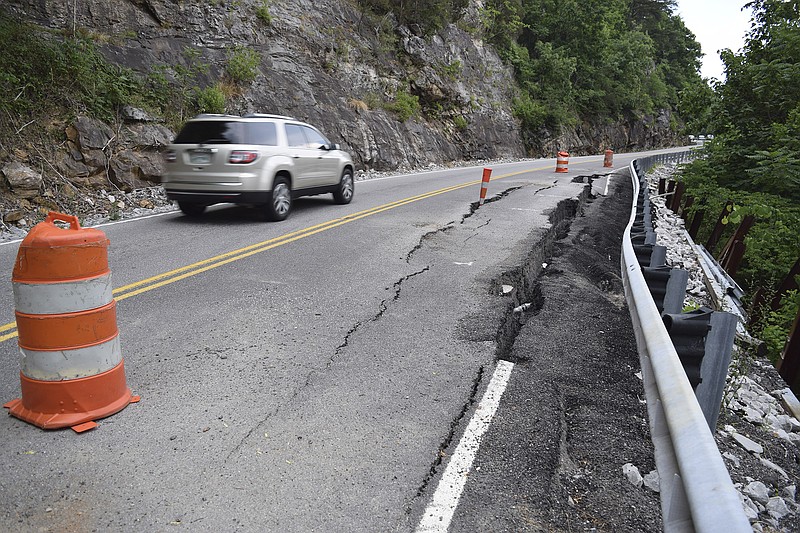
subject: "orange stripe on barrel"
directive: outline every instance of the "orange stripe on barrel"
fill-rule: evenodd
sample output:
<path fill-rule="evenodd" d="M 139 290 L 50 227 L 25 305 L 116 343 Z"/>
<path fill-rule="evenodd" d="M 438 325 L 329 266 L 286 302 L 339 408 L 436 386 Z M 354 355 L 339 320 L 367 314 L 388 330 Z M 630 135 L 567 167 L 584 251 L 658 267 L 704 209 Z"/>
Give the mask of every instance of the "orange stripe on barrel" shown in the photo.
<path fill-rule="evenodd" d="M 114 338 L 117 334 L 117 303 L 113 300 L 107 305 L 86 311 L 82 311 L 75 313 L 66 313 L 58 315 L 31 315 L 17 311 L 17 330 L 19 334 L 19 347 L 28 350 L 73 350 L 102 343 Z"/>
<path fill-rule="evenodd" d="M 72 313 L 44 315 L 35 315 L 16 312 L 16 319 L 19 337 L 19 345 L 22 349 L 45 351 L 55 351 L 69 349 L 77 349 L 102 343 L 114 338 L 118 333 L 116 321 L 116 302 L 112 300 L 109 304 L 92 310 Z"/>

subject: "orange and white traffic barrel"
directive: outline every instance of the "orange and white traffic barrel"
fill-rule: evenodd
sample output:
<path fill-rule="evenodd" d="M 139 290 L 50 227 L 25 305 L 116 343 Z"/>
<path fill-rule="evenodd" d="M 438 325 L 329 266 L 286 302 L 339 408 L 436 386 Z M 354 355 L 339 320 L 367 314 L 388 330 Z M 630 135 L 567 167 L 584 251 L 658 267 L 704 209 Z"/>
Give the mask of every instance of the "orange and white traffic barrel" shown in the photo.
<path fill-rule="evenodd" d="M 111 274 L 107 259 L 108 238 L 101 230 L 81 228 L 77 217 L 51 212 L 44 221 L 34 227 L 20 245 L 12 277 L 19 348 L 21 352 L 21 397 L 5 404 L 11 415 L 45 429 L 70 427 L 79 433 L 97 426 L 94 420 L 110 416 L 138 399 L 127 386 L 116 321 L 116 305 L 112 293 Z M 69 222 L 69 229 L 56 226 L 56 221 Z"/>
<path fill-rule="evenodd" d="M 614 153 L 611 149 L 606 149 L 605 151 L 604 158 L 604 162 L 603 166 L 607 168 L 609 168 L 613 166 L 613 157 Z"/>
<path fill-rule="evenodd" d="M 557 155 L 557 161 L 556 168 L 555 172 L 560 173 L 564 173 L 568 172 L 568 167 L 569 153 L 565 151 L 559 151 Z"/>
<path fill-rule="evenodd" d="M 483 170 L 481 186 L 479 198 L 479 205 L 483 205 L 485 200 L 488 189 L 488 187 L 492 170 L 489 168 L 484 168 Z"/>

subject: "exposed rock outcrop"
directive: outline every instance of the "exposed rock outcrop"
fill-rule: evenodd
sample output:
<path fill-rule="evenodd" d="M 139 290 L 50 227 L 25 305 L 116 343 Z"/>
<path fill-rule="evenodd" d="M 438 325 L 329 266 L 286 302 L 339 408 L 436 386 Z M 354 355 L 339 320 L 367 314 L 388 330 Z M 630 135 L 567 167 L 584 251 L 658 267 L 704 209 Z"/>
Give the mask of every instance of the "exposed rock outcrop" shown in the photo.
<path fill-rule="evenodd" d="M 344 0 L 249 0 L 228 1 L 126 0 L 84 0 L 76 3 L 59 0 L 5 0 L 7 12 L 51 30 L 89 33 L 108 60 L 145 74 L 157 71 L 174 80 L 190 70 L 199 89 L 219 85 L 236 50 L 249 49 L 259 54 L 253 81 L 226 87 L 227 113 L 268 112 L 289 115 L 316 124 L 333 140 L 349 150 L 359 169 L 394 170 L 457 161 L 547 155 L 564 148 L 575 154 L 596 153 L 609 146 L 619 151 L 665 145 L 673 142 L 668 115 L 629 124 L 601 125 L 583 124 L 555 135 L 544 130 L 527 150 L 512 111 L 516 88 L 511 70 L 478 37 L 452 24 L 429 39 L 387 20 L 361 14 L 355 3 Z M 125 107 L 116 124 L 106 124 L 82 115 L 65 125 L 62 144 L 2 158 L 0 164 L 15 161 L 76 186 L 128 190 L 159 182 L 162 166 L 159 152 L 175 134 L 141 108 Z M 405 94 L 420 104 L 406 120 L 391 107 Z M 32 186 L 13 185 L 7 176 L 8 189 L 19 196 L 35 196 Z M 478 25 L 478 5 L 474 2 L 465 17 Z M 269 17 L 257 16 L 257 9 L 269 8 Z"/>

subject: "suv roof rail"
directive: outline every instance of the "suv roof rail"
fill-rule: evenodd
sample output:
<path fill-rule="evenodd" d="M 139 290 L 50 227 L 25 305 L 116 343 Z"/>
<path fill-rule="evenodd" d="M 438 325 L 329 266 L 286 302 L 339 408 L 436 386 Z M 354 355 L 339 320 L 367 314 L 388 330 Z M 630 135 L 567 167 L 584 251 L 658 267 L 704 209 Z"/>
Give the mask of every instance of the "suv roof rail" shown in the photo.
<path fill-rule="evenodd" d="M 243 118 L 270 118 L 277 119 L 292 120 L 296 120 L 295 118 L 288 116 L 272 114 L 250 113 L 243 116 Z"/>
<path fill-rule="evenodd" d="M 201 113 L 192 118 L 196 119 L 212 117 L 236 117 L 236 115 L 225 114 L 205 113 Z"/>

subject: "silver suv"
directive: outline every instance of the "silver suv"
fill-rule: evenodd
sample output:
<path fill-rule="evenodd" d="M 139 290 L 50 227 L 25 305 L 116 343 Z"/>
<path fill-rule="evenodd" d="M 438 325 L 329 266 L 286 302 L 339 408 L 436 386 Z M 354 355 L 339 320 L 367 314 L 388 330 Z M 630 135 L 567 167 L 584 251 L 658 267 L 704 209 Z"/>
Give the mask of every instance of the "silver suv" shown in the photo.
<path fill-rule="evenodd" d="M 177 202 L 182 212 L 190 216 L 200 216 L 207 206 L 219 203 L 253 204 L 261 209 L 265 219 L 276 221 L 283 220 L 289 215 L 294 197 L 330 193 L 338 204 L 349 204 L 354 196 L 353 164 L 351 157 L 312 126 L 289 117 L 276 115 L 252 114 L 241 116 L 204 114 L 188 121 L 165 153 L 166 170 L 162 178 L 162 184 L 168 197 Z"/>

